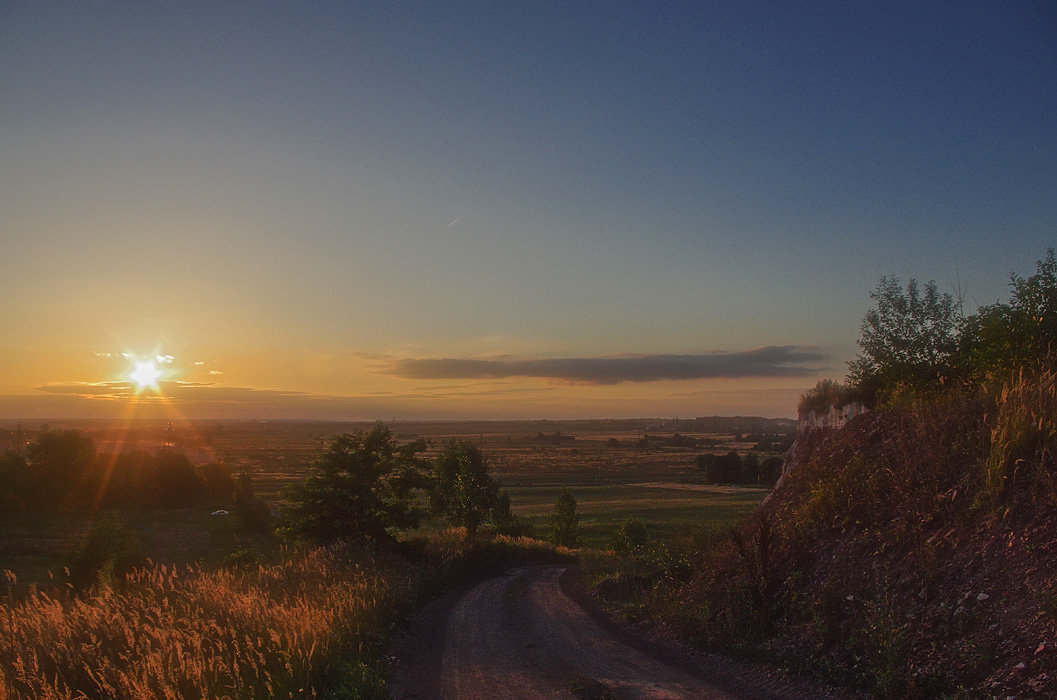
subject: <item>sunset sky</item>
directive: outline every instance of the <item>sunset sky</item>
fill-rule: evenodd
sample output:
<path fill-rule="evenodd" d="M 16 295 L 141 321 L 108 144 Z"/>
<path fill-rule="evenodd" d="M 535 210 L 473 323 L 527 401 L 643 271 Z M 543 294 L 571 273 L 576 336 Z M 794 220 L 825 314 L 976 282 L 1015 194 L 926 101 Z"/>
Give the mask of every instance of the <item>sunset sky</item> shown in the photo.
<path fill-rule="evenodd" d="M 338 3 L 2 3 L 0 17 L 0 418 L 112 417 L 135 406 L 144 416 L 334 419 L 794 415 L 797 396 L 821 377 L 844 375 L 872 289 L 885 273 L 961 287 L 969 308 L 1005 297 L 1010 271 L 1026 274 L 1057 240 L 1057 4 L 1038 2 Z M 145 362 L 162 374 L 140 387 L 129 374 Z"/>

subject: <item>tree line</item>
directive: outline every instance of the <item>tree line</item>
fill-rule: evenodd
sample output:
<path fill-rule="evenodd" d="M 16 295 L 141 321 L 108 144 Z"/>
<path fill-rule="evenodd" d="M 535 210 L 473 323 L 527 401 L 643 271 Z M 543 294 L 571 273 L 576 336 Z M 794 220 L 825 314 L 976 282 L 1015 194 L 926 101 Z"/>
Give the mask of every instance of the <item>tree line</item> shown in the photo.
<path fill-rule="evenodd" d="M 182 508 L 203 504 L 233 508 L 251 531 L 268 530 L 270 518 L 267 506 L 254 495 L 251 477 L 245 473 L 237 474 L 229 466 L 215 462 L 195 465 L 181 452 L 172 448 L 162 448 L 155 451 L 131 450 L 115 454 L 97 453 L 92 437 L 78 430 L 45 430 L 24 451 L 8 450 L 0 458 L 0 517 L 23 512 L 46 512 L 58 514 L 92 513 L 105 509 Z"/>
<path fill-rule="evenodd" d="M 990 378 L 1008 378 L 1012 373 L 1052 365 L 1057 351 L 1057 260 L 1051 247 L 1028 277 L 1010 274 L 1008 301 L 981 306 L 973 313 L 966 316 L 962 299 L 940 291 L 933 280 L 922 286 L 913 278 L 903 287 L 895 276 L 884 276 L 870 295 L 874 305 L 863 318 L 856 359 L 849 363 L 849 375 L 841 382 L 825 380 L 801 399 L 800 412 L 859 400 L 869 407 L 905 396 L 922 395 L 946 389 L 976 385 Z"/>
<path fill-rule="evenodd" d="M 696 457 L 697 468 L 704 472 L 706 481 L 711 484 L 772 485 L 777 481 L 782 469 L 783 459 L 779 457 L 770 457 L 761 461 L 755 454 L 740 455 L 736 450 L 731 450 L 724 454 L 701 454 Z"/>

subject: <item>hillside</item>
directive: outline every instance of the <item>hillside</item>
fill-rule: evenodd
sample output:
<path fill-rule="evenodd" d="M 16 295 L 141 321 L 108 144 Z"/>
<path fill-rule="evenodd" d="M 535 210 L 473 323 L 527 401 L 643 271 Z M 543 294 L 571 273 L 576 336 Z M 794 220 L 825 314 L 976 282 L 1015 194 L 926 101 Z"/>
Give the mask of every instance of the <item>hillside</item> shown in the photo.
<path fill-rule="evenodd" d="M 701 647 L 738 651 L 891 697 L 985 696 L 1052 697 L 1057 695 L 1057 535 L 1055 457 L 1057 446 L 1057 376 L 1048 372 L 1035 379 L 1020 378 L 999 390 L 966 390 L 890 406 L 855 417 L 840 429 L 803 431 L 788 462 L 785 477 L 765 506 L 744 526 L 704 548 L 641 555 L 666 564 L 656 571 L 627 565 L 603 574 L 596 588 L 608 602 L 641 619 L 667 624 Z"/>

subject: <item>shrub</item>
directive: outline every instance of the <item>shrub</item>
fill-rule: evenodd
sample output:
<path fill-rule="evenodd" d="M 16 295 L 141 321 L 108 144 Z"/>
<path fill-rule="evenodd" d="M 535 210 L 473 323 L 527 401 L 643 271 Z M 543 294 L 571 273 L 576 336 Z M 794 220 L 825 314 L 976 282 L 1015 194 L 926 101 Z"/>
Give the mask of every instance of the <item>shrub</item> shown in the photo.
<path fill-rule="evenodd" d="M 85 538 L 71 554 L 69 567 L 71 582 L 78 587 L 85 587 L 98 583 L 108 583 L 122 579 L 129 571 L 146 563 L 146 558 L 142 551 L 139 541 L 135 534 L 118 514 L 113 512 L 105 512 L 95 517 Z"/>
<path fill-rule="evenodd" d="M 622 555 L 627 556 L 645 548 L 649 540 L 647 528 L 645 524 L 637 520 L 626 519 L 621 522 L 611 537 L 610 544 L 613 549 Z"/>
<path fill-rule="evenodd" d="M 797 407 L 799 417 L 804 420 L 810 413 L 823 414 L 833 407 L 840 408 L 856 400 L 856 396 L 853 388 L 842 382 L 827 378 L 819 381 L 816 386 L 804 393 L 799 400 Z"/>

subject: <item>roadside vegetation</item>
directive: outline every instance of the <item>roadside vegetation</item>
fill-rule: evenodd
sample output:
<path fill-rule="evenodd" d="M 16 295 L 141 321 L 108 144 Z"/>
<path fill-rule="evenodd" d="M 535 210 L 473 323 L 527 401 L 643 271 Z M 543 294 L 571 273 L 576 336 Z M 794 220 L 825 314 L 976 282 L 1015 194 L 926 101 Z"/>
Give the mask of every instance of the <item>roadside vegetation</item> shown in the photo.
<path fill-rule="evenodd" d="M 871 296 L 875 305 L 864 317 L 859 353 L 844 381 L 824 381 L 801 400 L 801 415 L 859 402 L 869 409 L 838 430 L 801 431 L 773 496 L 746 522 L 708 538 L 659 541 L 631 522 L 613 536 L 617 555 L 587 558 L 586 577 L 603 600 L 635 621 L 670 626 L 696 645 L 770 660 L 887 697 L 1057 696 L 1057 586 L 1052 573 L 1057 566 L 1057 264 L 1051 249 L 1029 277 L 1011 276 L 1010 298 L 965 316 L 958 301 L 929 284 L 883 279 Z"/>
<path fill-rule="evenodd" d="M 121 509 L 109 508 L 87 514 L 90 525 L 67 558 L 67 565 L 47 582 L 25 584 L 7 571 L 0 611 L 0 695 L 30 698 L 115 697 L 385 697 L 384 646 L 391 627 L 402 613 L 431 595 L 469 579 L 527 560 L 567 560 L 571 554 L 564 548 L 499 532 L 524 527 L 509 512 L 509 501 L 488 474 L 486 461 L 473 445 L 452 441 L 431 461 L 416 457 L 416 445 L 399 447 L 388 428 L 380 424 L 369 430 L 336 436 L 316 460 L 311 477 L 290 491 L 290 502 L 267 546 L 236 551 L 218 565 L 155 565 L 147 557 Z M 120 503 L 124 493 L 155 493 L 156 484 L 118 482 L 119 496 L 98 489 L 79 496 L 78 484 L 101 484 L 101 469 L 120 476 L 131 459 L 96 456 L 90 439 L 75 431 L 47 431 L 22 454 L 8 454 L 8 464 L 24 460 L 29 477 L 15 507 L 28 514 L 88 510 L 93 503 Z M 257 507 L 247 484 L 220 469 L 197 470 L 165 449 L 154 455 L 135 455 L 135 463 L 178 478 L 168 478 L 165 505 Z M 427 512 L 426 504 L 453 526 L 426 532 L 412 529 Z M 45 496 L 44 486 L 63 498 L 51 503 Z M 493 526 L 487 537 L 477 536 L 485 523 Z M 256 516 L 271 525 L 267 507 Z"/>

